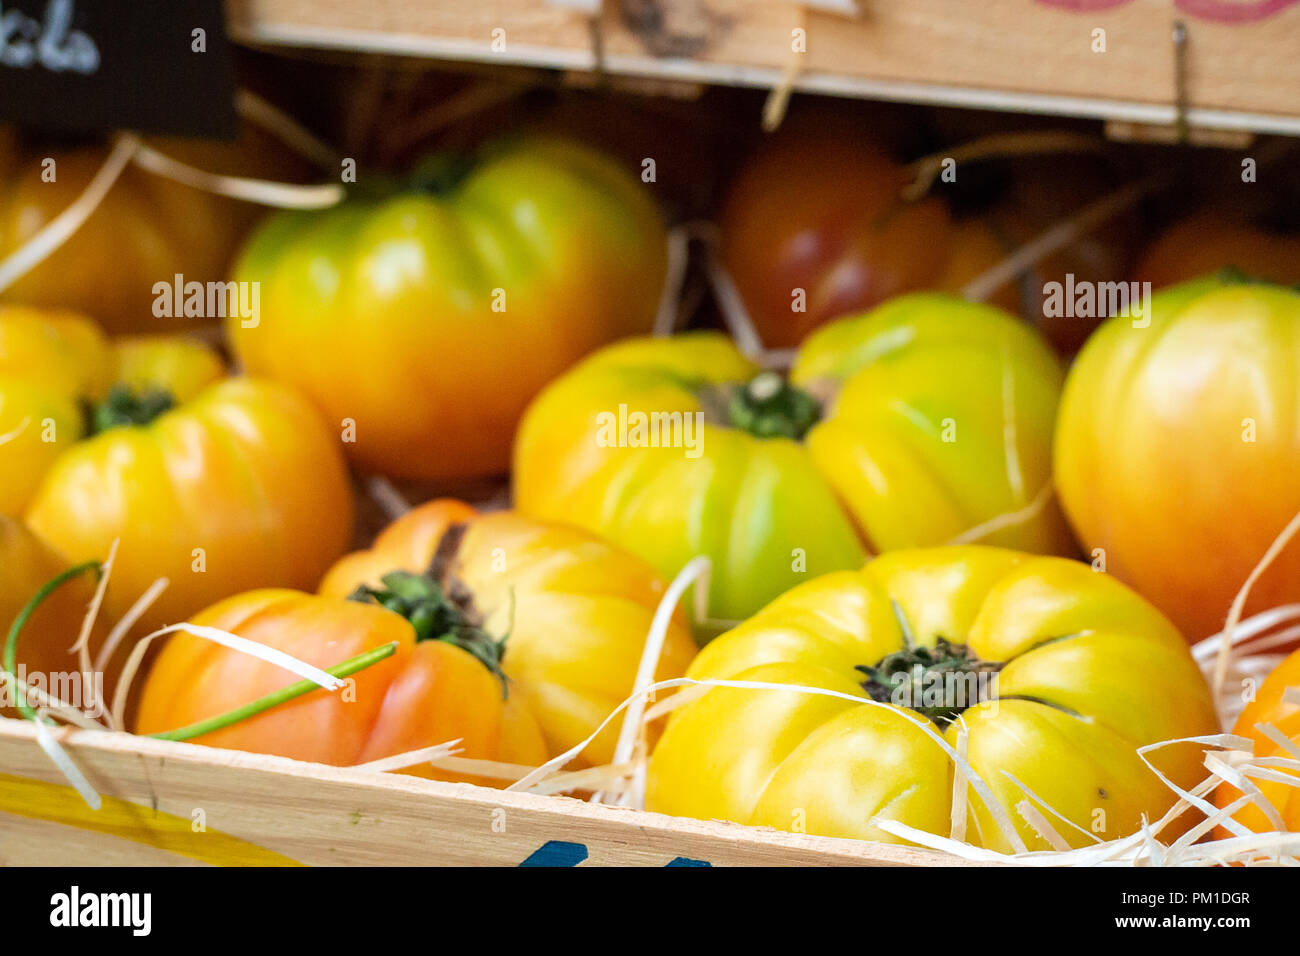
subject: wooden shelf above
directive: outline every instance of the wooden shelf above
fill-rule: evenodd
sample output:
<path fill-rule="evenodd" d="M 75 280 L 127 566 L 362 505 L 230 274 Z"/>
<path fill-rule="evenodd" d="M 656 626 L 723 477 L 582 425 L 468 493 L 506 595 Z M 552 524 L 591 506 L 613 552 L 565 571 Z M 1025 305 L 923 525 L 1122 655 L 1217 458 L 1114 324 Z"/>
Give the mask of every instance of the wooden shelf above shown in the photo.
<path fill-rule="evenodd" d="M 573 70 L 604 70 L 612 74 L 715 84 L 772 88 L 788 80 L 799 90 L 867 98 L 1099 118 L 1133 123 L 1174 124 L 1178 117 L 1174 22 L 1186 25 L 1185 119 L 1193 127 L 1300 135 L 1300 0 L 810 0 L 805 5 L 777 0 L 606 0 L 595 19 L 587 0 L 227 0 L 233 38 L 251 45 L 345 50 Z M 804 30 L 805 52 L 792 50 L 795 30 Z M 1096 30 L 1104 30 L 1105 52 L 1095 52 Z M 598 24 L 602 54 L 595 53 Z"/>

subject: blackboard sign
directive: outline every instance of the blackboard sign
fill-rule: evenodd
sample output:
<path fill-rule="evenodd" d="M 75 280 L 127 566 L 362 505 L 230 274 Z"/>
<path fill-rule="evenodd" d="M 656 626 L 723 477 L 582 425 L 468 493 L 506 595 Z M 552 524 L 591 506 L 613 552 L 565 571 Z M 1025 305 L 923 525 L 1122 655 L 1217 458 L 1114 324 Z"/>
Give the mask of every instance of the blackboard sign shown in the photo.
<path fill-rule="evenodd" d="M 223 0 L 0 0 L 0 121 L 14 121 L 45 129 L 83 131 L 117 129 L 223 138 L 233 137 L 236 131 L 231 50 L 224 28 Z"/>

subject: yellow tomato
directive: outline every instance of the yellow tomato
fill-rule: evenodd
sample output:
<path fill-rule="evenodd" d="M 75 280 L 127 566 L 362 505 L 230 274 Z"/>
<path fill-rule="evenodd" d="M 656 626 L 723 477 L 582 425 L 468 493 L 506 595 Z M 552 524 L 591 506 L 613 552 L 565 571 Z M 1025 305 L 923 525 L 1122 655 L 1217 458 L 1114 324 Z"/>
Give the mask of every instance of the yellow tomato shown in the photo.
<path fill-rule="evenodd" d="M 1108 321 L 1089 341 L 1070 372 L 1062 401 L 1055 442 L 1055 474 L 1062 504 L 1082 543 L 1105 558 L 1107 569 L 1139 591 L 1169 615 L 1191 641 L 1207 637 L 1222 628 L 1234 596 L 1300 507 L 1300 338 L 1300 295 L 1288 288 L 1219 277 L 1178 284 L 1153 295 L 1145 317 L 1122 315 Z M 1300 599 L 1300 542 L 1291 541 L 1252 588 L 1247 614 Z"/>
<path fill-rule="evenodd" d="M 99 433 L 66 449 L 47 473 L 26 512 L 27 524 L 71 562 L 105 559 L 115 538 L 121 541 L 106 605 L 118 615 L 160 576 L 171 582 L 146 619 L 148 623 L 173 623 L 220 598 L 243 589 L 262 586 L 310 587 L 346 547 L 351 535 L 353 508 L 350 484 L 338 444 L 305 400 L 284 385 L 240 378 L 221 380 L 173 409 L 164 393 L 117 390 L 97 411 Z"/>
<path fill-rule="evenodd" d="M 225 373 L 217 353 L 199 342 L 175 336 L 139 337 L 110 343 L 94 322 L 76 313 L 0 305 L 0 514 L 19 514 L 35 492 L 41 478 L 61 453 L 83 437 L 86 431 L 85 411 L 104 399 L 113 383 L 138 389 L 165 389 L 182 402 Z"/>
<path fill-rule="evenodd" d="M 525 405 L 542 386 L 586 353 L 618 337 L 650 330 L 666 267 L 665 231 L 660 216 L 640 183 L 615 162 L 580 146 L 552 140 L 523 140 L 491 153 L 459 179 L 446 162 L 407 190 L 378 200 L 357 198 L 327 212 L 278 214 L 255 233 L 240 257 L 235 278 L 261 283 L 261 316 L 255 326 L 233 316 L 226 322 L 232 345 L 249 371 L 294 384 L 335 424 L 347 421 L 356 431 L 347 453 L 362 468 L 408 479 L 456 479 L 500 473 L 508 468 L 511 439 Z"/>
<path fill-rule="evenodd" d="M 390 571 L 432 572 L 467 615 L 489 633 L 505 637 L 503 664 L 511 692 L 535 715 L 551 754 L 561 753 L 585 739 L 630 694 L 654 612 L 664 592 L 664 582 L 642 561 L 580 529 L 528 519 L 510 512 L 479 515 L 461 503 L 443 500 L 428 503 L 400 518 L 379 536 L 372 549 L 344 557 L 328 574 L 319 588 L 323 595 L 346 596 L 362 585 L 377 587 Z M 656 680 L 681 676 L 695 650 L 684 617 L 675 613 L 656 672 Z M 616 719 L 585 751 L 580 762 L 599 764 L 610 761 L 622 722 Z"/>
<path fill-rule="evenodd" d="M 1132 833 L 1144 816 L 1153 822 L 1171 806 L 1176 796 L 1141 762 L 1139 746 L 1217 731 L 1208 689 L 1178 632 L 1160 613 L 1116 580 L 1076 561 L 976 546 L 897 551 L 875 559 L 862 570 L 832 573 L 795 588 L 703 650 L 687 673 L 692 678 L 789 684 L 835 691 L 849 699 L 782 690 L 716 687 L 675 711 L 650 763 L 647 806 L 671 814 L 722 819 L 832 836 L 900 842 L 875 822 L 883 818 L 944 836 L 950 835 L 954 764 L 935 736 L 956 748 L 964 727 L 970 765 L 1004 807 L 1027 849 L 1051 848 L 1015 808 L 1026 799 L 1072 847 Z M 968 785 L 967 840 L 1002 852 L 1014 849 L 974 787 Z M 1204 776 L 1198 746 L 1181 744 L 1151 753 L 1152 763 L 1185 787 Z"/>
<path fill-rule="evenodd" d="M 728 339 L 714 332 L 624 342 L 608 347 L 550 386 L 528 410 L 515 448 L 515 501 L 522 512 L 588 527 L 647 559 L 664 575 L 674 574 L 693 556 L 704 553 L 714 561 L 709 604 L 713 617 L 742 619 L 797 582 L 822 572 L 859 566 L 867 552 L 945 543 L 991 519 L 1027 508 L 1048 482 L 1051 432 L 1061 377 L 1056 359 L 1031 329 L 996 308 L 941 294 L 901 296 L 872 312 L 832 323 L 812 334 L 799 354 L 788 383 L 745 360 Z M 984 541 L 1038 551 L 1065 551 L 1071 546 L 1063 521 L 1051 503 L 981 537 Z"/>

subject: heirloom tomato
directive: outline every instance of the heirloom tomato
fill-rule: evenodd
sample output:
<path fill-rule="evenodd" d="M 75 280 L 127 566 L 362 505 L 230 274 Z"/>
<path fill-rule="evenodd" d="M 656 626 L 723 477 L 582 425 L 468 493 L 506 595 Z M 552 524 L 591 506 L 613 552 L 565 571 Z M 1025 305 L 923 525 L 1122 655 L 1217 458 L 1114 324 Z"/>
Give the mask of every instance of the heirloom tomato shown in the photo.
<path fill-rule="evenodd" d="M 21 631 L 16 657 L 18 673 L 28 684 L 51 693 L 78 707 L 92 705 L 84 695 L 72 701 L 70 675 L 79 671 L 79 657 L 70 650 L 76 644 L 94 589 L 94 583 L 88 576 L 69 580 L 40 603 Z M 66 563 L 16 519 L 0 514 L 0 648 L 18 615 L 43 586 L 65 570 Z M 106 631 L 103 620 L 98 620 L 89 645 L 92 663 L 97 655 Z M 0 688 L 0 716 L 16 716 L 12 697 L 7 689 Z M 114 666 L 104 681 L 108 682 L 116 671 Z"/>
<path fill-rule="evenodd" d="M 428 573 L 441 585 L 441 592 L 464 616 L 504 642 L 503 666 L 511 699 L 518 699 L 534 715 L 551 755 L 581 743 L 631 692 L 647 634 L 666 585 L 644 562 L 580 529 L 528 519 L 509 511 L 482 515 L 457 501 L 439 500 L 417 507 L 383 531 L 371 549 L 342 558 L 320 584 L 321 594 L 343 597 L 361 586 L 380 587 L 389 572 Z M 656 680 L 681 676 L 695 651 L 684 616 L 673 617 L 656 673 Z M 610 762 L 621 724 L 616 719 L 583 753 L 581 760 L 595 764 Z"/>
<path fill-rule="evenodd" d="M 155 315 L 153 286 L 178 274 L 197 282 L 224 280 L 236 242 L 260 211 L 256 206 L 211 194 L 128 165 L 91 216 L 63 245 L 2 293 L 7 300 L 41 306 L 72 308 L 93 316 L 112 332 L 173 332 L 196 322 L 181 316 Z M 0 178 L 0 259 L 21 246 L 62 212 L 83 192 L 108 155 L 102 146 L 56 149 L 32 146 L 14 151 L 8 174 Z M 149 144 L 180 160 L 216 173 L 294 178 L 301 164 L 265 134 L 250 128 L 236 144 L 211 144 L 172 139 L 149 140 Z"/>
<path fill-rule="evenodd" d="M 332 765 L 354 765 L 459 739 L 460 756 L 536 766 L 546 758 L 542 737 L 527 707 L 506 692 L 490 658 L 496 644 L 480 629 L 450 616 L 435 585 L 413 576 L 395 585 L 403 598 L 399 606 L 396 592 L 382 591 L 379 599 L 393 607 L 283 589 L 260 589 L 232 596 L 197 614 L 190 623 L 220 629 L 281 651 L 324 669 L 394 642 L 396 653 L 349 676 L 354 685 L 341 692 L 313 691 L 244 720 L 188 739 L 210 746 L 265 753 Z M 135 732 L 151 734 L 180 729 L 234 710 L 294 683 L 292 675 L 275 665 L 182 631 L 168 638 L 145 680 Z M 426 763 L 406 770 L 423 776 L 437 776 Z"/>
<path fill-rule="evenodd" d="M 347 448 L 355 463 L 368 470 L 410 479 L 454 479 L 504 472 L 517 419 L 536 390 L 578 358 L 609 340 L 650 329 L 664 279 L 666 262 L 665 228 L 649 197 L 626 170 L 585 148 L 556 141 L 524 140 L 498 150 L 468 171 L 449 161 L 428 165 L 412 187 L 383 199 L 357 198 L 326 212 L 279 214 L 257 231 L 241 255 L 235 278 L 261 283 L 261 317 L 253 328 L 234 318 L 227 323 L 232 344 L 249 371 L 295 384 L 336 424 L 345 422 L 356 431 Z"/>
<path fill-rule="evenodd" d="M 104 400 L 114 384 L 139 389 L 164 389 L 183 401 L 225 373 L 220 358 L 207 345 L 176 336 L 139 336 L 110 343 L 92 321 L 75 313 L 0 305 L 0 513 L 20 514 L 47 470 L 64 450 L 82 438 L 88 428 L 86 413 Z"/>
<path fill-rule="evenodd" d="M 515 500 L 521 512 L 589 527 L 646 559 L 667 576 L 698 554 L 713 559 L 709 609 L 714 618 L 742 619 L 805 577 L 860 565 L 867 552 L 946 543 L 996 517 L 1023 510 L 1047 491 L 1051 428 L 1062 374 L 1052 353 L 1031 329 L 997 309 L 939 294 L 917 294 L 894 299 L 870 313 L 837 321 L 811 336 L 797 357 L 789 381 L 754 366 L 722 334 L 707 332 L 619 343 L 599 352 L 545 390 L 526 414 L 516 443 Z M 1070 548 L 1064 525 L 1051 502 L 979 537 L 1036 552 Z"/>
<path fill-rule="evenodd" d="M 84 434 L 82 400 L 102 397 L 111 382 L 112 353 L 107 340 L 94 323 L 78 314 L 0 305 L 0 514 L 19 514 L 44 474 L 64 448 Z"/>
<path fill-rule="evenodd" d="M 175 623 L 214 600 L 245 588 L 266 585 L 309 587 L 350 542 L 353 506 L 348 474 L 336 440 L 301 396 L 280 384 L 236 377 L 214 383 L 180 404 L 166 389 L 117 387 L 92 411 L 92 436 L 66 447 L 45 475 L 26 512 L 27 525 L 71 562 L 105 559 L 114 540 L 121 539 L 105 606 L 118 616 L 157 579 L 165 576 L 170 583 L 145 619 L 150 623 Z"/>
<path fill-rule="evenodd" d="M 1016 807 L 1026 799 L 1071 847 L 1123 836 L 1167 812 L 1177 797 L 1144 763 L 1137 749 L 1158 742 L 1216 732 L 1216 718 L 1208 690 L 1181 636 L 1166 618 L 1115 579 L 1080 562 L 978 546 L 900 551 L 876 558 L 860 571 L 836 572 L 802 584 L 705 648 L 687 671 L 690 678 L 794 685 L 836 692 L 838 698 L 789 689 L 713 687 L 673 712 L 649 764 L 647 806 L 655 811 L 840 837 L 901 842 L 876 823 L 888 819 L 945 837 L 950 834 L 955 763 L 935 738 L 942 737 L 956 751 L 964 728 L 969 768 L 985 783 L 1028 849 L 1052 849 Z M 975 787 L 968 783 L 965 840 L 1003 853 L 1015 849 Z M 1201 747 L 1180 743 L 1149 752 L 1148 759 L 1175 783 L 1190 787 L 1201 778 Z"/>
<path fill-rule="evenodd" d="M 1142 593 L 1173 619 L 1190 641 L 1203 638 L 1221 629 L 1234 595 L 1300 507 L 1296 467 L 1300 454 L 1300 294 L 1282 287 L 1211 277 L 1174 286 L 1153 295 L 1145 316 L 1120 315 L 1106 322 L 1086 345 L 1067 378 L 1055 440 L 1055 478 L 1062 504 L 1083 545 L 1105 559 L 1107 569 Z M 1300 599 L 1300 542 L 1290 544 L 1254 586 L 1248 612 Z"/>
<path fill-rule="evenodd" d="M 1261 684 L 1254 700 L 1248 703 L 1236 722 L 1233 733 L 1253 741 L 1256 758 L 1290 758 L 1294 756 L 1294 744 L 1300 743 L 1300 706 L 1285 699 L 1286 691 L 1300 686 L 1300 651 L 1296 651 L 1283 660 Z M 1287 830 L 1300 832 L 1300 787 L 1260 777 L 1250 777 L 1251 781 L 1277 811 L 1280 821 Z M 1255 832 L 1268 832 L 1277 828 L 1258 805 L 1249 803 L 1233 813 L 1233 819 Z M 1222 810 L 1242 795 L 1238 789 L 1225 782 L 1216 791 L 1215 802 Z M 1292 743 L 1293 747 L 1289 749 L 1258 728 L 1260 724 L 1271 726 Z M 1270 768 L 1275 773 L 1299 776 L 1296 772 L 1280 768 Z M 1233 835 L 1221 830 L 1220 836 Z"/>
<path fill-rule="evenodd" d="M 1007 255 L 995 234 L 977 222 L 955 223 L 946 203 L 936 195 L 908 202 L 901 197 L 912 176 L 906 167 L 854 137 L 807 135 L 781 134 L 744 169 L 730 191 L 720 218 L 720 255 L 762 340 L 767 347 L 795 347 L 815 328 L 832 319 L 876 306 L 892 296 L 925 288 L 954 291 Z M 999 305 L 1015 308 L 1014 289 L 1000 290 Z"/>

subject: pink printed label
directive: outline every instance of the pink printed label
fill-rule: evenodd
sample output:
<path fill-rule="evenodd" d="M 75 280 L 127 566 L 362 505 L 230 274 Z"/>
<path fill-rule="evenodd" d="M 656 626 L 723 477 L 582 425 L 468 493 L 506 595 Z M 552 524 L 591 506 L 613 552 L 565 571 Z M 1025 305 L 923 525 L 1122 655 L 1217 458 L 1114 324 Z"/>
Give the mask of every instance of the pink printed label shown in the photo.
<path fill-rule="evenodd" d="M 1173 0 L 1172 6 L 1182 12 L 1200 19 L 1222 23 L 1245 23 L 1265 20 L 1294 5 L 1300 0 Z M 1040 4 L 1075 12 L 1099 11 L 1116 8 L 1134 2 L 1134 0 L 1035 0 Z"/>

